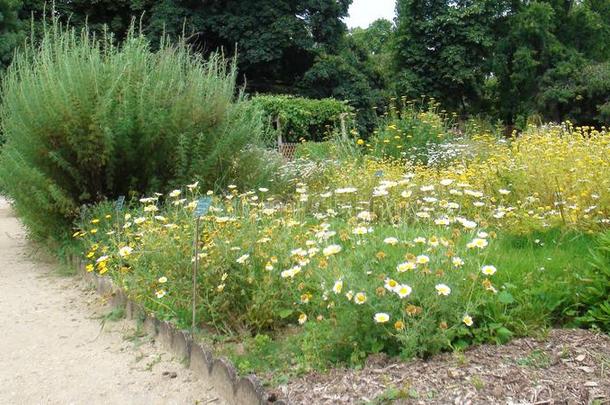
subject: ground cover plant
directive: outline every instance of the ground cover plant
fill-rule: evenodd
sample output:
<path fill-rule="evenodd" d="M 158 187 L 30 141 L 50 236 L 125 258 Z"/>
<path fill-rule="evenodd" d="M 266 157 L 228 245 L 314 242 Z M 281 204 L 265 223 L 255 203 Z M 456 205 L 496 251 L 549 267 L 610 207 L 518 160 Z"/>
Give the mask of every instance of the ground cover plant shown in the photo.
<path fill-rule="evenodd" d="M 318 165 L 306 176 L 299 176 L 291 193 L 276 195 L 265 187 L 246 189 L 233 185 L 219 193 L 194 183 L 162 195 L 156 194 L 132 201 L 127 211 L 118 213 L 110 202 L 91 208 L 73 234 L 84 248 L 88 270 L 110 275 L 135 299 L 162 318 L 187 328 L 191 321 L 191 270 L 193 258 L 193 211 L 198 197 L 205 194 L 214 198 L 210 213 L 202 218 L 204 232 L 199 242 L 202 270 L 197 281 L 197 317 L 200 327 L 206 326 L 209 338 L 226 341 L 238 340 L 249 349 L 245 353 L 230 344 L 224 346 L 244 372 L 278 366 L 278 359 L 291 359 L 303 368 L 322 368 L 338 362 L 359 364 L 371 353 L 383 352 L 409 359 L 484 342 L 503 343 L 516 336 L 536 334 L 553 325 L 587 323 L 604 327 L 603 308 L 596 299 L 608 281 L 603 269 L 589 266 L 588 248 L 597 244 L 597 233 L 609 225 L 609 178 L 604 175 L 610 168 L 608 133 L 566 125 L 532 128 L 521 137 L 508 142 L 483 136 L 474 139 L 484 153 L 436 167 L 365 156 Z M 274 360 L 259 362 L 256 356 Z"/>

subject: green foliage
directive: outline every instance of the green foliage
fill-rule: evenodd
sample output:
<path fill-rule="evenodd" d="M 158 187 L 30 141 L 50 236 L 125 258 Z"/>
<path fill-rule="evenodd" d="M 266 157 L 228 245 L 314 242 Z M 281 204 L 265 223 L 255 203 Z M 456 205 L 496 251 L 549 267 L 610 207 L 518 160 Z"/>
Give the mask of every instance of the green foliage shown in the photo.
<path fill-rule="evenodd" d="M 282 137 L 284 142 L 296 142 L 301 140 L 320 141 L 326 139 L 333 130 L 341 128 L 340 123 L 342 113 L 346 115 L 345 120 L 347 125 L 348 120 L 347 116 L 352 110 L 347 103 L 330 98 L 318 100 L 282 95 L 276 96 L 257 96 L 252 98 L 252 103 L 263 111 L 264 118 L 268 124 L 268 128 L 272 133 L 276 123 L 275 119 L 279 118 Z"/>
<path fill-rule="evenodd" d="M 119 48 L 105 39 L 93 39 L 86 29 L 79 34 L 61 29 L 55 24 L 44 36 L 40 45 L 29 44 L 26 51 L 16 58 L 7 74 L 2 93 L 2 122 L 7 141 L 0 158 L 0 183 L 14 200 L 16 209 L 35 237 L 58 237 L 67 231 L 71 220 L 77 216 L 79 206 L 118 196 L 154 190 L 161 191 L 178 181 L 182 182 L 198 180 L 208 188 L 229 181 L 229 169 L 235 165 L 234 155 L 247 146 L 259 142 L 263 127 L 258 110 L 244 100 L 235 87 L 236 70 L 217 55 L 205 62 L 192 54 L 183 46 L 166 46 L 154 53 L 150 53 L 148 41 L 131 33 Z"/>
<path fill-rule="evenodd" d="M 601 126 L 610 123 L 610 61 L 603 63 L 596 63 L 587 65 L 579 64 L 570 65 L 565 64 L 545 74 L 537 102 L 537 108 L 548 118 L 558 121 L 564 118 L 568 118 L 573 122 L 583 125 Z"/>
<path fill-rule="evenodd" d="M 586 312 L 579 320 L 580 324 L 590 327 L 596 327 L 606 332 L 610 332 L 610 232 L 607 232 L 599 236 L 598 243 L 592 254 L 592 267 L 590 272 L 586 276 L 583 281 L 587 284 L 587 289 L 583 299 Z"/>
<path fill-rule="evenodd" d="M 559 121 L 569 118 L 580 119 L 582 124 L 601 123 L 595 116 L 599 113 L 600 89 L 599 83 L 607 81 L 599 68 L 595 68 L 596 63 L 610 59 L 610 8 L 607 1 L 587 1 L 575 3 L 544 2 L 521 3 L 512 11 L 499 31 L 494 58 L 494 73 L 498 80 L 497 101 L 501 118 L 510 123 L 514 122 L 523 128 L 529 115 L 539 112 L 545 113 L 545 118 Z M 594 76 L 582 75 L 587 68 Z M 574 107 L 567 105 L 569 99 L 574 101 Z M 578 84 L 571 83 L 577 77 Z"/>
<path fill-rule="evenodd" d="M 503 0 L 448 1 L 426 2 L 419 0 L 398 0 L 397 5 L 397 27 L 395 47 L 395 60 L 399 94 L 414 98 L 424 95 L 433 96 L 452 109 L 475 110 L 481 101 L 484 82 L 490 68 L 486 62 L 491 55 L 495 41 L 494 27 L 500 15 L 504 10 Z"/>
<path fill-rule="evenodd" d="M 378 20 L 367 29 L 357 29 L 344 38 L 336 53 L 325 53 L 319 56 L 312 67 L 304 76 L 300 83 L 301 93 L 314 98 L 331 97 L 346 101 L 357 110 L 356 123 L 359 130 L 364 133 L 370 133 L 375 127 L 378 109 L 385 107 L 389 93 L 387 89 L 392 83 L 388 63 L 390 59 L 389 48 L 388 41 L 393 35 L 392 24 L 385 20 Z"/>
<path fill-rule="evenodd" d="M 23 41 L 25 37 L 23 27 L 23 22 L 19 18 L 18 12 L 21 6 L 21 0 L 0 0 L 0 75 L 9 64 L 10 64 L 15 50 L 19 43 Z M 2 143 L 2 139 L 0 137 L 0 144 Z"/>
<path fill-rule="evenodd" d="M 257 91 L 289 92 L 293 90 L 293 86 L 312 65 L 316 55 L 324 50 L 333 52 L 346 29 L 341 18 L 346 16 L 351 0 L 268 0 L 253 2 L 249 0 L 182 1 L 127 0 L 73 0 L 53 2 L 55 16 L 80 28 L 87 24 L 91 30 L 99 34 L 108 29 L 120 42 L 126 38 L 134 18 L 155 48 L 166 35 L 177 41 L 184 35 L 188 37 L 191 45 L 206 56 L 213 52 L 223 51 L 229 54 L 239 53 L 238 66 L 240 80 L 245 77 L 250 88 Z M 36 20 L 41 20 L 45 0 L 26 0 L 21 14 L 27 19 L 32 11 Z"/>
<path fill-rule="evenodd" d="M 404 159 L 426 163 L 428 159 L 428 150 L 431 145 L 440 143 L 449 137 L 450 119 L 443 113 L 438 111 L 438 105 L 432 101 L 425 109 L 410 102 L 399 108 L 392 107 L 389 113 L 382 119 L 366 147 L 368 152 L 372 155 L 381 158 Z"/>

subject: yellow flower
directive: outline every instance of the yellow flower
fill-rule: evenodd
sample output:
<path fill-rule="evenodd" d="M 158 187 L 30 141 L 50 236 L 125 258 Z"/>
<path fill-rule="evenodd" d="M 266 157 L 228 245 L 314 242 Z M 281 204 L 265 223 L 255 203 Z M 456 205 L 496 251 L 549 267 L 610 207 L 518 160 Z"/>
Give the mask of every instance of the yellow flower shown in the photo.
<path fill-rule="evenodd" d="M 365 141 L 362 139 L 358 139 L 357 142 L 358 145 L 364 145 Z"/>
<path fill-rule="evenodd" d="M 92 264 L 87 264 L 86 267 L 86 271 L 88 272 L 92 272 L 94 269 L 94 265 Z"/>
<path fill-rule="evenodd" d="M 155 292 L 156 297 L 159 299 L 163 298 L 166 294 L 166 291 L 161 289 Z"/>
<path fill-rule="evenodd" d="M 302 313 L 299 317 L 298 320 L 299 324 L 303 325 L 307 320 L 308 318 L 306 314 Z"/>
<path fill-rule="evenodd" d="M 465 314 L 462 319 L 463 323 L 467 326 L 469 326 L 469 327 L 473 325 L 473 320 L 471 316 L 467 314 Z"/>
<path fill-rule="evenodd" d="M 162 284 L 167 282 L 168 281 L 167 277 L 163 276 L 159 278 L 158 281 L 158 282 Z"/>
<path fill-rule="evenodd" d="M 404 322 L 401 320 L 399 320 L 394 323 L 394 328 L 399 331 L 402 330 L 404 330 L 405 326 Z"/>
<path fill-rule="evenodd" d="M 405 308 L 405 312 L 410 316 L 413 316 L 418 314 L 422 312 L 422 308 L 411 304 L 410 304 Z"/>

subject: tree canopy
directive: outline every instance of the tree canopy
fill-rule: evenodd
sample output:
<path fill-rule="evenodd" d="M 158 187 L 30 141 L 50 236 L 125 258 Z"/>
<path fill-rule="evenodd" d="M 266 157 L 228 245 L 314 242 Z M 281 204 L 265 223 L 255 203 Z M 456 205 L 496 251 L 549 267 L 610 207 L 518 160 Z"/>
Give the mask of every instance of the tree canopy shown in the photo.
<path fill-rule="evenodd" d="M 343 21 L 353 0 L 203 0 L 199 1 L 147 0 L 55 0 L 53 15 L 77 27 L 87 24 L 93 32 L 111 32 L 116 41 L 123 41 L 132 23 L 156 45 L 167 39 L 173 41 L 183 38 L 196 50 L 206 55 L 219 50 L 229 57 L 237 56 L 239 79 L 250 92 L 293 94 L 319 98 L 332 97 L 348 100 L 359 112 L 361 129 L 371 130 L 377 114 L 390 97 L 418 98 L 422 95 L 434 97 L 444 108 L 460 112 L 462 116 L 482 115 L 520 126 L 533 114 L 555 122 L 568 118 L 583 124 L 608 124 L 610 76 L 610 0 L 396 0 L 396 20 L 377 20 L 368 27 L 348 30 Z M 15 49 L 28 34 L 31 18 L 34 27 L 52 12 L 43 0 L 0 0 L 0 70 L 9 64 Z"/>

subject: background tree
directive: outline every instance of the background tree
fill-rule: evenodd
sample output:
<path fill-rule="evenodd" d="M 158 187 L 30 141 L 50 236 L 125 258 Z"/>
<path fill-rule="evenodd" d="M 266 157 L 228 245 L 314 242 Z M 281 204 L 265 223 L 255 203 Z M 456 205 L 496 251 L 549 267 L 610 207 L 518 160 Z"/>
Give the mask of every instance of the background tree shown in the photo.
<path fill-rule="evenodd" d="M 518 3 L 506 20 L 504 26 L 498 31 L 494 63 L 494 74 L 497 78 L 498 87 L 497 102 L 501 118 L 508 124 L 516 123 L 522 127 L 530 114 L 541 113 L 543 118 L 560 121 L 568 117 L 584 123 L 603 124 L 594 106 L 603 104 L 603 98 L 598 94 L 603 93 L 606 70 L 602 63 L 610 59 L 610 0 L 588 0 L 583 2 L 561 1 L 539 1 Z M 591 72 L 594 76 L 580 79 L 584 72 Z"/>
<path fill-rule="evenodd" d="M 326 52 L 318 56 L 312 68 L 306 72 L 302 80 L 299 84 L 301 94 L 309 97 L 320 98 L 331 97 L 346 101 L 357 110 L 357 125 L 362 132 L 370 132 L 377 125 L 377 113 L 383 110 L 391 93 L 389 89 L 392 83 L 390 67 L 391 57 L 391 48 L 390 44 L 394 34 L 393 25 L 390 21 L 380 19 L 371 24 L 368 28 L 357 28 L 345 34 L 335 53 Z"/>
<path fill-rule="evenodd" d="M 22 6 L 21 0 L 0 0 L 0 72 L 7 67 L 12 59 L 15 49 L 24 38 L 24 23 L 19 17 L 19 12 Z"/>
<path fill-rule="evenodd" d="M 495 43 L 495 28 L 502 19 L 507 6 L 502 0 L 435 0 L 431 1 L 415 0 L 397 0 L 397 29 L 394 56 L 397 79 L 397 89 L 400 95 L 418 97 L 423 94 L 437 98 L 449 108 L 470 111 L 477 109 L 482 97 L 484 83 L 491 69 L 490 59 Z"/>
<path fill-rule="evenodd" d="M 212 0 L 180 2 L 169 0 L 99 0 L 94 2 L 86 0 L 57 0 L 55 4 L 57 14 L 77 27 L 81 27 L 87 22 L 92 31 L 101 31 L 105 25 L 120 40 L 124 39 L 134 17 L 153 44 L 158 44 L 164 34 L 175 40 L 183 34 L 190 37 L 189 42 L 206 55 L 221 49 L 228 55 L 238 54 L 238 65 L 241 79 L 246 78 L 250 90 L 290 92 L 294 90 L 294 85 L 312 65 L 316 56 L 321 52 L 335 52 L 347 27 L 340 19 L 346 16 L 351 0 L 261 0 L 254 2 L 246 0 Z M 38 1 L 24 8 L 38 11 Z"/>

